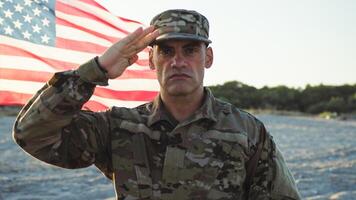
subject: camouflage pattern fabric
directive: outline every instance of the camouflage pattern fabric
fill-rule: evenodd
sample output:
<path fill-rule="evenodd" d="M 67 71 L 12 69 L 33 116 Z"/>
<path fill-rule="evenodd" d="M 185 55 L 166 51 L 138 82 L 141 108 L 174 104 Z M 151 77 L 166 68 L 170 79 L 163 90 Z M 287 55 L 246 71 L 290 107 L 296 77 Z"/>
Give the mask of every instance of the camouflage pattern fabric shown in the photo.
<path fill-rule="evenodd" d="M 93 59 L 76 70 L 57 73 L 28 103 L 19 114 L 15 123 L 13 132 L 15 140 L 24 150 L 42 161 L 65 168 L 77 168 L 86 167 L 94 164 L 109 178 L 113 180 L 118 199 L 155 199 L 174 200 L 197 199 L 215 200 L 240 199 L 294 199 L 300 199 L 294 180 L 271 136 L 267 134 L 255 175 L 252 179 L 250 191 L 247 195 L 244 185 L 246 178 L 246 163 L 256 151 L 256 145 L 259 141 L 259 133 L 263 127 L 262 123 L 250 114 L 238 109 L 231 105 L 214 98 L 209 90 L 205 88 L 205 98 L 204 103 L 197 112 L 188 119 L 179 123 L 167 112 L 159 97 L 152 102 L 131 109 L 127 108 L 117 107 L 101 112 L 93 112 L 80 110 L 82 105 L 90 98 L 96 85 L 107 85 L 107 79 L 104 73 L 99 69 Z"/>
<path fill-rule="evenodd" d="M 151 20 L 150 24 L 155 26 L 157 29 L 161 29 L 165 33 L 156 38 L 156 42 L 169 39 L 188 39 L 202 41 L 208 44 L 212 42 L 209 39 L 209 23 L 206 17 L 199 13 L 195 11 L 179 9 L 173 10 L 168 10 L 161 13 L 156 16 Z"/>

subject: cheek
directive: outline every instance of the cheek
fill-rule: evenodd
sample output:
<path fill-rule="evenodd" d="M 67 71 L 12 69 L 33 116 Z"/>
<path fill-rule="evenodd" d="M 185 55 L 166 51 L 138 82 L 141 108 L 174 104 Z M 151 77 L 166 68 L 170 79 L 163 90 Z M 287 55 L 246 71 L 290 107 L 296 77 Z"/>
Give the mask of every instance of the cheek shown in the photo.
<path fill-rule="evenodd" d="M 165 77 L 164 79 L 165 73 L 165 71 L 163 67 L 159 66 L 156 67 L 156 72 L 157 78 L 160 84 L 163 84 Z"/>
<path fill-rule="evenodd" d="M 162 68 L 163 63 L 161 62 L 159 62 L 159 61 L 156 57 L 152 59 L 152 63 L 154 66 L 156 73 L 157 79 L 161 82 L 163 71 L 163 66 Z"/>
<path fill-rule="evenodd" d="M 204 77 L 204 73 L 205 71 L 203 67 L 202 67 L 198 69 L 197 68 L 196 75 L 199 80 L 202 80 Z"/>

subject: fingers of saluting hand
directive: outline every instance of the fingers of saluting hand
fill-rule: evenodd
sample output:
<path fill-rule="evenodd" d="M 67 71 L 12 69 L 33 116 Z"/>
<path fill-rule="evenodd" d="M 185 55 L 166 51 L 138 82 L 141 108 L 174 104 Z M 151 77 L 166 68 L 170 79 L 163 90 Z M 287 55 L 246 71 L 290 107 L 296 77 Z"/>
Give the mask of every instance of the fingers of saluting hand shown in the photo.
<path fill-rule="evenodd" d="M 133 32 L 123 39 L 121 41 L 123 45 L 127 47 L 127 49 L 126 50 L 131 53 L 135 54 L 141 51 L 147 47 L 159 34 L 159 32 L 158 30 L 154 30 L 154 26 L 148 26 L 150 27 L 144 29 L 141 27 L 137 29 Z"/>
<path fill-rule="evenodd" d="M 138 53 L 144 49 L 159 35 L 159 31 L 155 29 L 153 25 L 149 27 L 144 29 L 141 27 L 137 29 L 133 32 L 129 34 L 124 38 L 117 42 L 112 46 L 105 51 L 103 55 L 100 56 L 98 60 L 100 64 L 108 73 L 108 78 L 115 78 L 121 75 L 127 67 L 131 65 L 138 60 Z"/>

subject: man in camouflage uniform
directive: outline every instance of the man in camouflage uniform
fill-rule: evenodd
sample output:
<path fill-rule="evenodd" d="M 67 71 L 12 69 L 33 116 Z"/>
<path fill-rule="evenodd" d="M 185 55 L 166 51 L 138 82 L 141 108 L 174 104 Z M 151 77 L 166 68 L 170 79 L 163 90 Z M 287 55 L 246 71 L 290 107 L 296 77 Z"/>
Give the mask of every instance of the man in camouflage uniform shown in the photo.
<path fill-rule="evenodd" d="M 250 114 L 238 109 L 232 105 L 214 98 L 211 92 L 203 86 L 204 70 L 212 65 L 213 55 L 208 36 L 209 30 L 208 20 L 202 15 L 194 11 L 180 10 L 168 10 L 153 18 L 151 26 L 145 29 L 140 28 L 112 46 L 102 55 L 93 59 L 82 65 L 76 70 L 57 73 L 28 103 L 19 114 L 13 129 L 15 141 L 26 151 L 42 161 L 65 168 L 81 168 L 94 164 L 109 178 L 113 180 L 117 194 L 117 199 L 170 199 L 174 200 L 195 199 L 221 200 L 226 199 L 300 199 L 294 180 L 272 138 L 266 131 L 262 123 Z M 114 107 L 106 112 L 92 112 L 81 110 L 82 105 L 90 98 L 96 85 L 108 85 L 107 80 L 119 77 L 125 69 L 138 59 L 137 54 L 150 45 L 149 59 L 150 67 L 157 70 L 157 75 L 160 86 L 160 92 L 155 101 L 133 108 Z"/>

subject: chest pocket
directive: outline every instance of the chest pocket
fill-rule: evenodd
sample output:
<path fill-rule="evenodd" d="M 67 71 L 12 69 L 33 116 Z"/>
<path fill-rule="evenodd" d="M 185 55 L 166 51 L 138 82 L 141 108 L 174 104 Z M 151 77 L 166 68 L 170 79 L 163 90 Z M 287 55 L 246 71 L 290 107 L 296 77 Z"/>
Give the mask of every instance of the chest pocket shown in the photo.
<path fill-rule="evenodd" d="M 236 195 L 242 194 L 242 187 L 246 175 L 245 164 L 246 157 L 241 143 L 247 138 L 243 135 L 238 133 L 224 133 L 216 131 L 214 132 L 209 131 L 201 134 L 191 134 L 189 138 L 185 140 L 184 145 L 185 148 L 179 148 L 175 147 L 167 148 L 163 173 L 163 179 L 167 182 L 174 184 L 184 184 L 192 190 L 201 191 L 205 191 L 204 195 L 206 199 L 222 198 L 231 199 L 236 199 Z"/>

